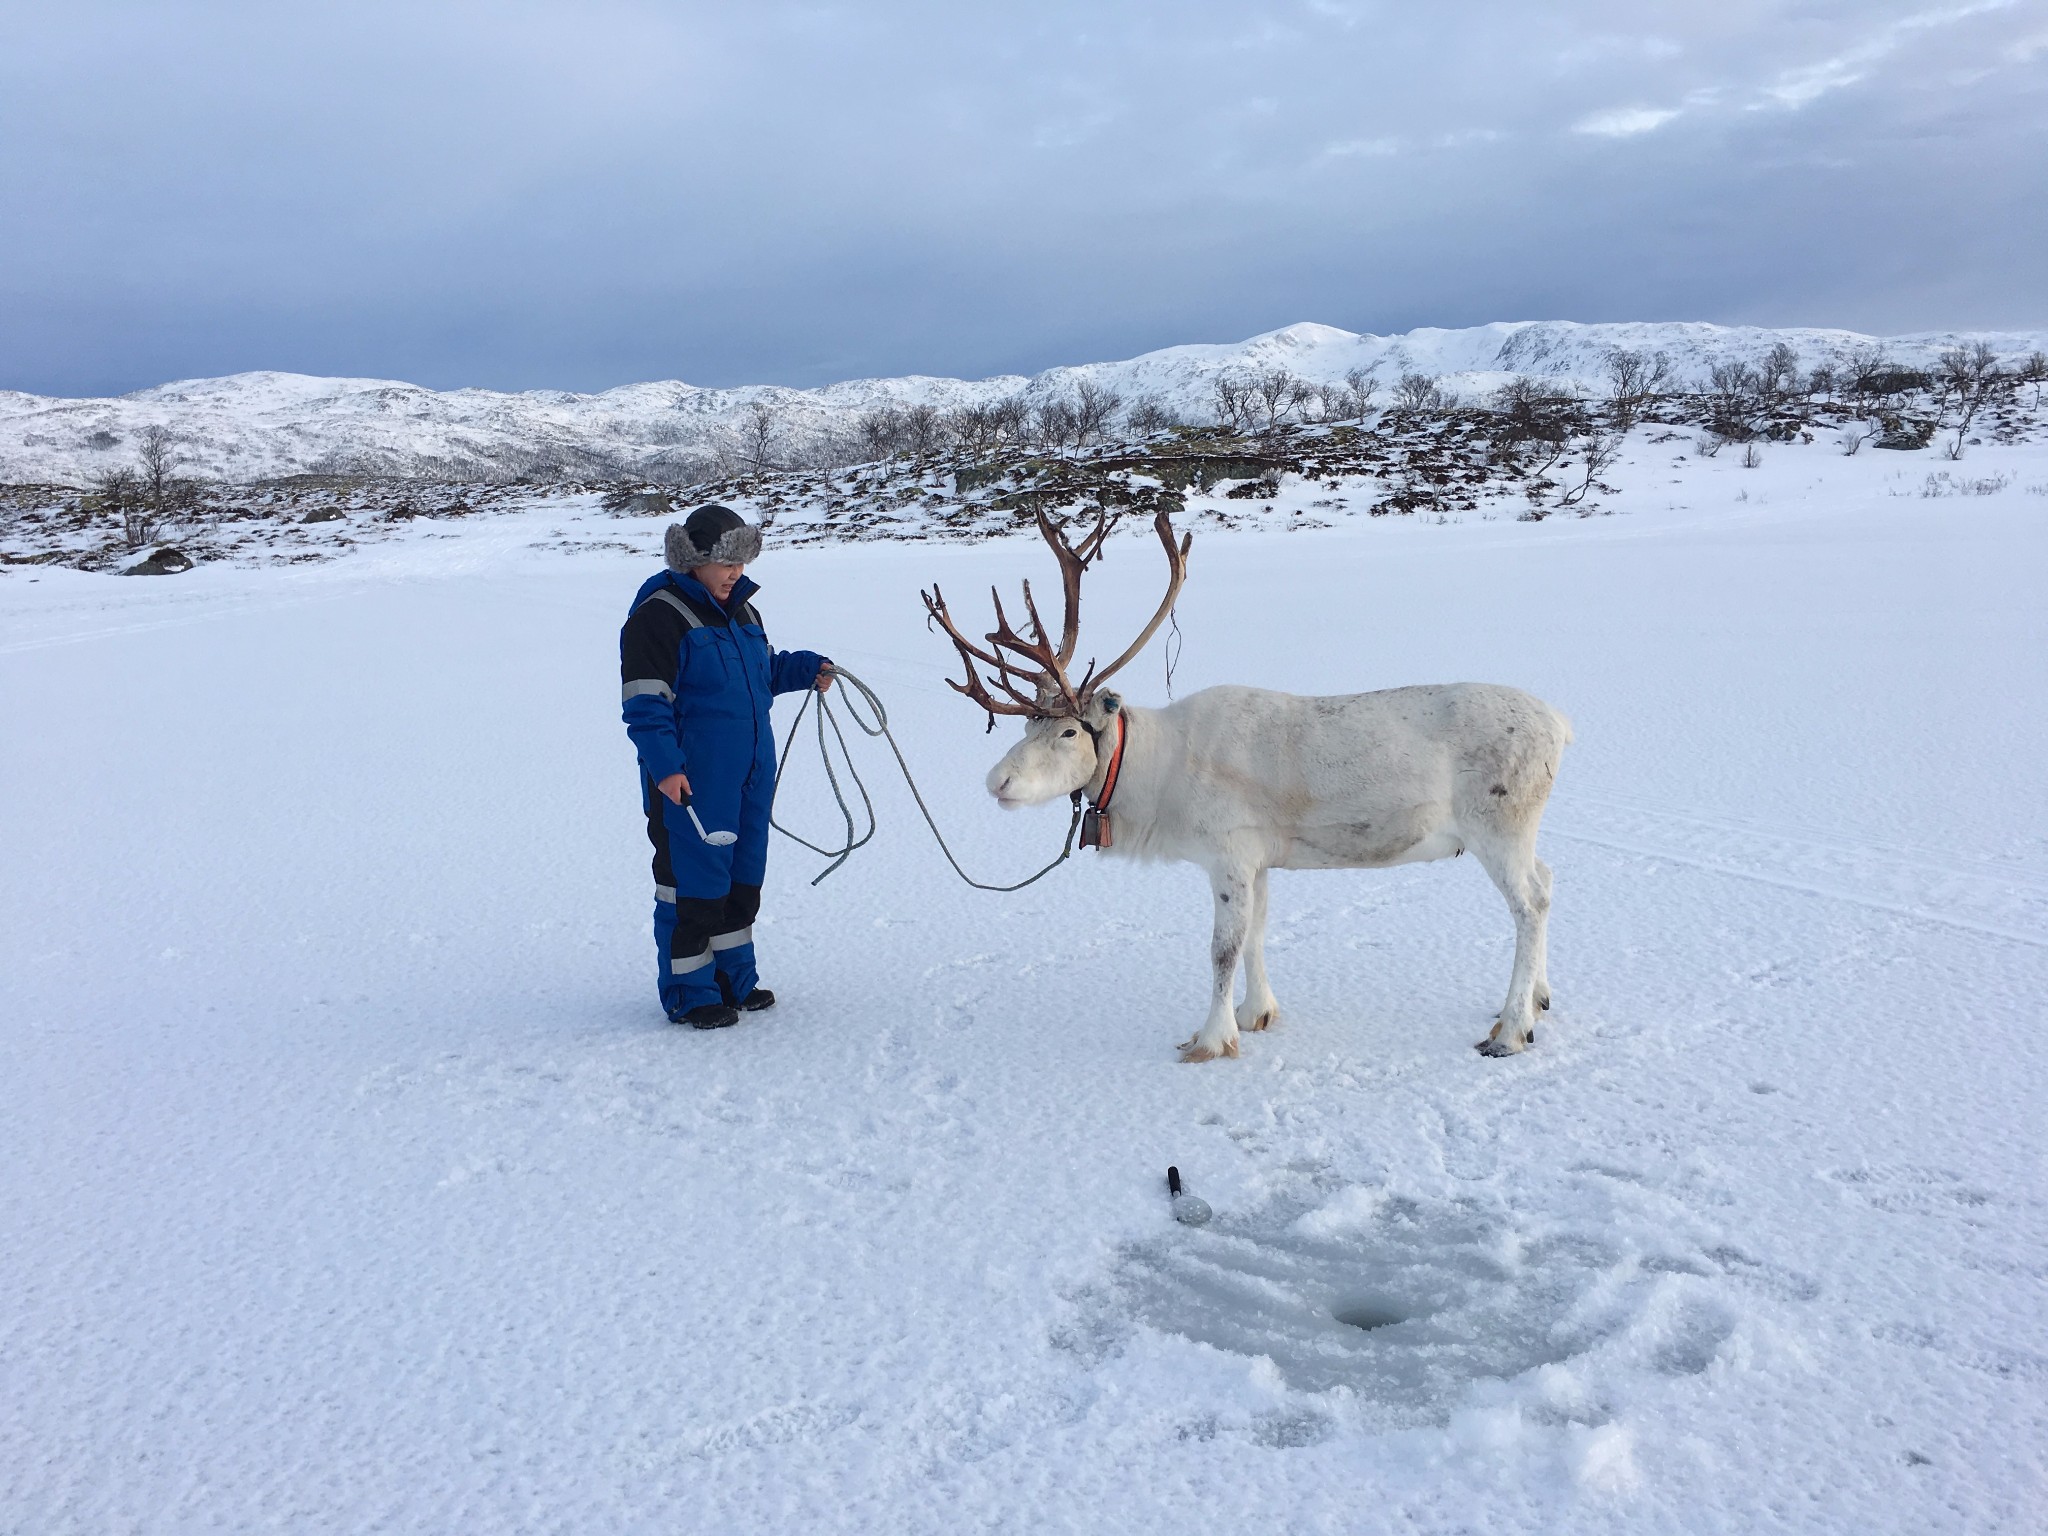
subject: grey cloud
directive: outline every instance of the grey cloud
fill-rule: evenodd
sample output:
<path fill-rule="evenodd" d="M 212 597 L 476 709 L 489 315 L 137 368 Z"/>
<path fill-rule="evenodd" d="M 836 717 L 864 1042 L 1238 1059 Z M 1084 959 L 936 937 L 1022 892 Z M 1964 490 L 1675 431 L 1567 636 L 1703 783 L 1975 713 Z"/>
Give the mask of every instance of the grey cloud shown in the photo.
<path fill-rule="evenodd" d="M 2048 4 L 1809 3 L 1508 5 L 1044 3 L 998 17 L 955 4 L 363 4 L 343 9 L 252 5 L 8 5 L 0 67 L 0 197 L 15 214 L 0 259 L 0 387 L 86 393 L 253 367 L 381 375 L 445 385 L 601 387 L 637 378 L 813 383 L 868 373 L 1020 371 L 1195 339 L 1231 339 L 1302 318 L 1375 331 L 1506 318 L 1694 318 L 1898 330 L 2042 322 Z"/>

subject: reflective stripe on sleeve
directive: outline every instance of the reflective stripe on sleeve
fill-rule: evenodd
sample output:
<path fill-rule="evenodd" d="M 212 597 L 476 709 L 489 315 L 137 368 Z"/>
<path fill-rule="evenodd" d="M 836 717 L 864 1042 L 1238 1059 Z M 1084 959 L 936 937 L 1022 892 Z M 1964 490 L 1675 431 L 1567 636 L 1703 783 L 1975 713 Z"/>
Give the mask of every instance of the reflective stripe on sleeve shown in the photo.
<path fill-rule="evenodd" d="M 709 942 L 709 950 L 720 951 L 731 949 L 752 943 L 752 930 L 750 926 L 714 936 Z"/>
<path fill-rule="evenodd" d="M 624 683 L 622 691 L 622 703 L 628 702 L 637 697 L 651 695 L 660 697 L 672 703 L 676 700 L 673 691 L 667 683 L 656 679 L 642 679 Z"/>
<path fill-rule="evenodd" d="M 655 889 L 655 896 L 657 901 L 673 904 L 677 901 L 677 890 L 672 886 L 656 884 Z"/>

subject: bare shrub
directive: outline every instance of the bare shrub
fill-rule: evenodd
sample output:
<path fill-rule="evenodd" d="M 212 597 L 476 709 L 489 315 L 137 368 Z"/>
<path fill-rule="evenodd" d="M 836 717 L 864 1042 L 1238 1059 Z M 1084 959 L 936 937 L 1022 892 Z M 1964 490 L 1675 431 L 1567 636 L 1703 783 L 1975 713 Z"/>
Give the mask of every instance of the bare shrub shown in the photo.
<path fill-rule="evenodd" d="M 1592 434 L 1583 441 L 1582 476 L 1577 485 L 1565 491 L 1557 503 L 1559 508 L 1577 505 L 1584 500 L 1588 493 L 1599 485 L 1598 478 L 1618 457 L 1622 441 L 1620 433 Z"/>
<path fill-rule="evenodd" d="M 1989 344 L 1981 341 L 1945 351 L 1940 355 L 1937 388 L 1944 413 L 1950 417 L 1956 435 L 1945 451 L 1952 461 L 1963 457 L 1965 440 L 1975 418 L 1985 405 L 2009 392 L 2015 381 L 2003 368 Z"/>
<path fill-rule="evenodd" d="M 1251 397 L 1256 424 L 1267 430 L 1276 428 L 1295 414 L 1313 397 L 1313 389 L 1307 382 L 1279 367 L 1260 371 L 1250 379 Z"/>
<path fill-rule="evenodd" d="M 737 456 L 746 467 L 757 473 L 769 471 L 775 467 L 771 459 L 771 449 L 781 427 L 779 412 L 766 401 L 756 400 L 751 402 L 741 417 L 737 430 Z"/>
<path fill-rule="evenodd" d="M 1625 433 L 1635 425 L 1648 401 L 1665 386 L 1671 371 L 1670 361 L 1665 354 L 1626 349 L 1616 349 L 1608 355 L 1607 366 L 1610 399 L 1615 427 Z"/>
<path fill-rule="evenodd" d="M 1378 363 L 1369 368 L 1354 368 L 1347 370 L 1344 376 L 1346 391 L 1343 414 L 1348 419 L 1362 419 L 1370 410 L 1379 385 L 1376 375 Z"/>
<path fill-rule="evenodd" d="M 855 422 L 855 439 L 862 456 L 869 461 L 891 457 L 903 450 L 905 434 L 904 413 L 893 407 L 883 406 L 864 412 Z"/>
<path fill-rule="evenodd" d="M 1038 446 L 1058 452 L 1078 440 L 1078 423 L 1074 403 L 1064 397 L 1054 396 L 1038 403 L 1032 412 L 1032 430 Z"/>
<path fill-rule="evenodd" d="M 2028 355 L 2020 364 L 2015 374 L 2016 383 L 2031 384 L 2034 389 L 2034 408 L 2038 410 L 2041 405 L 2043 384 L 2048 382 L 2048 353 L 2037 350 Z"/>
<path fill-rule="evenodd" d="M 1753 370 L 1758 394 L 1768 400 L 1785 395 L 1792 390 L 1800 378 L 1798 353 L 1785 341 L 1776 342 Z"/>
<path fill-rule="evenodd" d="M 1695 438 L 1695 452 L 1699 458 L 1713 459 L 1727 443 L 1728 439 L 1715 432 L 1706 432 Z"/>
<path fill-rule="evenodd" d="M 1125 426 L 1128 431 L 1140 437 L 1152 437 L 1169 431 L 1182 424 L 1180 417 L 1156 397 L 1146 396 L 1132 403 L 1125 413 Z"/>
<path fill-rule="evenodd" d="M 1076 445 L 1084 445 L 1101 437 L 1123 404 L 1122 395 L 1085 378 L 1077 385 L 1071 408 Z"/>
<path fill-rule="evenodd" d="M 1741 461 L 1742 467 L 1752 469 L 1760 466 L 1762 459 L 1762 451 L 1756 442 L 1752 441 L 1745 445 Z"/>
<path fill-rule="evenodd" d="M 985 454 L 999 446 L 1003 438 L 996 407 L 991 403 L 977 403 L 958 407 L 947 415 L 945 426 L 950 438 L 969 454 Z"/>
<path fill-rule="evenodd" d="M 991 408 L 991 415 L 1002 440 L 1021 443 L 1026 438 L 1030 415 L 1030 405 L 1022 395 L 1013 395 L 996 402 Z"/>
<path fill-rule="evenodd" d="M 1416 413 L 1434 412 L 1448 409 L 1455 404 L 1455 398 L 1439 384 L 1437 376 L 1413 372 L 1402 373 L 1395 387 L 1395 398 L 1401 408 Z"/>
<path fill-rule="evenodd" d="M 1956 496 L 1977 497 L 1993 495 L 2005 489 L 2013 481 L 2011 476 L 2002 474 L 1972 479 L 1954 476 L 1946 471 L 1928 473 L 1919 494 L 1923 498 L 1939 498 Z"/>
<path fill-rule="evenodd" d="M 1212 383 L 1212 394 L 1219 423 L 1232 432 L 1245 432 L 1252 429 L 1256 409 L 1253 386 L 1248 378 L 1233 372 L 1218 373 Z"/>
<path fill-rule="evenodd" d="M 1762 404 L 1763 382 L 1756 370 L 1740 360 L 1728 360 L 1712 365 L 1709 376 L 1709 405 L 1712 430 L 1724 440 L 1747 441 L 1753 436 Z"/>

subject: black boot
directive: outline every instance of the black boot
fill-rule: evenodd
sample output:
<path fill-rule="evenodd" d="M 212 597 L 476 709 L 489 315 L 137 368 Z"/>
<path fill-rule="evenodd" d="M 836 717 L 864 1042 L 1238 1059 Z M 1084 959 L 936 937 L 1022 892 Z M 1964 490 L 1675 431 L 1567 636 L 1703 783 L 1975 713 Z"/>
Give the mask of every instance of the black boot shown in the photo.
<path fill-rule="evenodd" d="M 757 1012 L 773 1007 L 776 1001 L 774 993 L 769 989 L 757 987 L 748 992 L 744 998 L 736 998 L 732 982 L 721 972 L 717 977 L 722 998 L 727 1004 L 745 1012 Z"/>
<path fill-rule="evenodd" d="M 739 1021 L 739 1013 L 735 1008 L 721 1002 L 701 1005 L 690 1009 L 671 1020 L 701 1030 L 717 1029 L 732 1026 Z"/>

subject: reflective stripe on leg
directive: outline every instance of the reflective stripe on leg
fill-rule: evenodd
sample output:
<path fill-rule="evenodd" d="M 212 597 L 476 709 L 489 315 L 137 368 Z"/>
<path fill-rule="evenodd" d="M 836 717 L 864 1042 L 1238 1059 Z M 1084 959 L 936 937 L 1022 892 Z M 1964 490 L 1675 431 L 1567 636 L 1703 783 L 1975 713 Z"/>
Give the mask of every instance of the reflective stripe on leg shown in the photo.
<path fill-rule="evenodd" d="M 714 952 L 729 950 L 752 943 L 753 937 L 751 924 L 749 926 L 713 936 L 709 942 L 709 951 Z"/>

